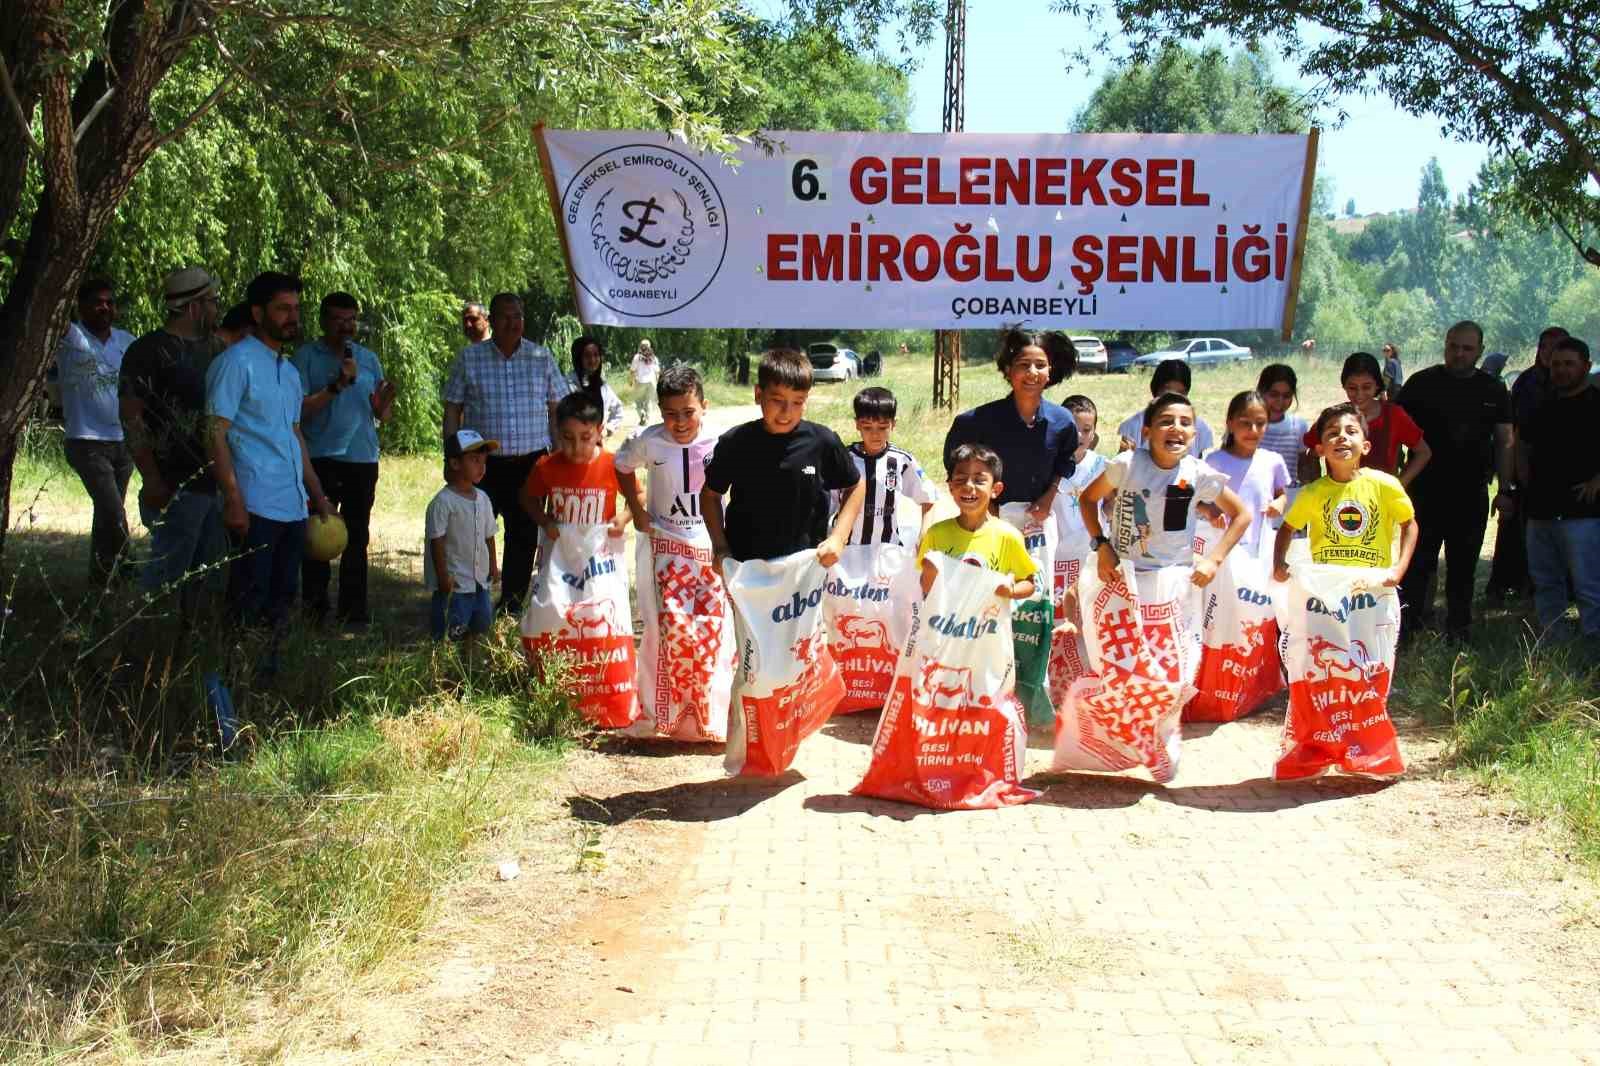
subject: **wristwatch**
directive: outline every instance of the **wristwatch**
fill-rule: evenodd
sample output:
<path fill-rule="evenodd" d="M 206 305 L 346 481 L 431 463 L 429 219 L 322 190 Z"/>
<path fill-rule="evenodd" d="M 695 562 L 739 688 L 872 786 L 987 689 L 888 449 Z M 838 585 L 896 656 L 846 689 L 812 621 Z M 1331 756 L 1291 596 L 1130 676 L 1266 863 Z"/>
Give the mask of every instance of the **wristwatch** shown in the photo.
<path fill-rule="evenodd" d="M 1099 547 L 1110 544 L 1111 542 L 1109 537 L 1102 535 L 1092 537 L 1090 543 L 1092 551 L 1097 551 Z"/>

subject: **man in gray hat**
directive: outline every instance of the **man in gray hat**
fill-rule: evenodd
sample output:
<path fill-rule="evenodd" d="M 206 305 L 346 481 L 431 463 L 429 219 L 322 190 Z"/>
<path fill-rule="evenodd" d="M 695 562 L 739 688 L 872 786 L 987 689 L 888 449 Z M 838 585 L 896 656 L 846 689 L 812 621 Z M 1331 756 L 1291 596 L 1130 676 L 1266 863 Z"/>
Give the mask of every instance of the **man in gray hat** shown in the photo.
<path fill-rule="evenodd" d="M 138 503 L 141 519 L 152 535 L 152 557 L 141 572 L 141 586 L 150 593 L 182 582 L 184 575 L 220 560 L 226 543 L 220 502 L 207 451 L 205 425 L 205 383 L 207 370 L 220 349 L 212 334 L 220 310 L 216 280 L 203 268 L 191 267 L 172 272 L 166 277 L 163 293 L 166 311 L 165 326 L 138 339 L 127 351 L 120 374 L 121 417 L 142 482 Z M 193 610 L 201 581 L 184 582 L 180 602 L 186 615 Z"/>

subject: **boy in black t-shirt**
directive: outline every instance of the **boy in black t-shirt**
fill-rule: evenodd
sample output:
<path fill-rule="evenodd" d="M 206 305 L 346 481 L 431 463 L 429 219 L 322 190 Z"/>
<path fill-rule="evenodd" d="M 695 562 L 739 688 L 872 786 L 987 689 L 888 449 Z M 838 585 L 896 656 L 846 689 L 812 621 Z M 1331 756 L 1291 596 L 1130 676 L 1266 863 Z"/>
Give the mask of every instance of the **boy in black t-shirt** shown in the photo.
<path fill-rule="evenodd" d="M 864 483 L 842 440 L 832 430 L 802 418 L 812 384 L 811 365 L 799 351 L 777 348 L 764 354 L 758 368 L 755 398 L 763 417 L 724 432 L 707 463 L 700 504 L 720 574 L 723 558 L 773 560 L 814 547 L 823 566 L 835 563 L 863 505 Z M 827 528 L 830 490 L 841 490 L 841 503 L 830 533 Z M 724 517 L 722 496 L 731 492 L 731 499 Z"/>

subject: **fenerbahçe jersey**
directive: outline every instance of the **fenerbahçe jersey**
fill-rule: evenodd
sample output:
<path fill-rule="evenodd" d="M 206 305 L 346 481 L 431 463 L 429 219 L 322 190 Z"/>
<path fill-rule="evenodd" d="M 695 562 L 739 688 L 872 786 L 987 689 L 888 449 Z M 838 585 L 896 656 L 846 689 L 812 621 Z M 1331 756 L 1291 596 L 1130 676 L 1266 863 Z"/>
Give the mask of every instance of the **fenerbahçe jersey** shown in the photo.
<path fill-rule="evenodd" d="M 704 484 L 704 463 L 715 448 L 718 437 L 703 430 L 691 444 L 683 445 L 673 440 L 663 424 L 657 423 L 635 433 L 617 450 L 615 468 L 622 473 L 647 471 L 646 506 L 654 526 L 676 535 L 681 540 L 699 542 L 707 537 L 698 497 Z"/>
<path fill-rule="evenodd" d="M 876 456 L 866 456 L 861 442 L 850 444 L 848 451 L 865 484 L 863 504 L 847 543 L 853 545 L 864 545 L 890 543 L 915 548 L 921 529 L 920 505 L 916 509 L 914 521 L 910 511 L 901 512 L 907 501 L 913 505 L 933 504 L 935 488 L 916 459 L 907 452 L 890 444 Z M 832 509 L 836 514 L 843 500 L 843 494 L 835 490 L 832 494 Z"/>

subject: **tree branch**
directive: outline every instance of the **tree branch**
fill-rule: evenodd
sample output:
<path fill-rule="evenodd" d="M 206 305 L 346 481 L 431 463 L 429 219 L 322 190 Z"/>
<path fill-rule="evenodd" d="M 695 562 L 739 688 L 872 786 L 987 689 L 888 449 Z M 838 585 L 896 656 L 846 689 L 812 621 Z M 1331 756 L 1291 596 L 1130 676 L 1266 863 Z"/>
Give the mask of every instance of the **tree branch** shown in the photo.
<path fill-rule="evenodd" d="M 34 137 L 25 110 L 17 93 L 8 67 L 3 56 L 0 54 L 0 86 L 3 90 L 18 123 L 23 137 L 36 153 L 43 154 L 43 148 Z"/>
<path fill-rule="evenodd" d="M 93 122 L 110 102 L 117 92 L 114 84 L 101 95 L 76 128 L 73 138 L 74 145 L 79 144 Z"/>
<path fill-rule="evenodd" d="M 230 70 L 203 102 L 166 133 L 157 138 L 156 145 L 157 150 L 171 143 L 181 137 L 212 109 L 237 82 L 240 76 L 238 70 Z"/>

